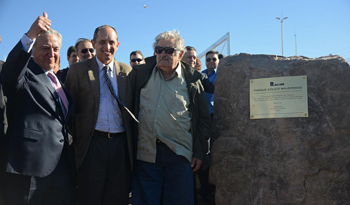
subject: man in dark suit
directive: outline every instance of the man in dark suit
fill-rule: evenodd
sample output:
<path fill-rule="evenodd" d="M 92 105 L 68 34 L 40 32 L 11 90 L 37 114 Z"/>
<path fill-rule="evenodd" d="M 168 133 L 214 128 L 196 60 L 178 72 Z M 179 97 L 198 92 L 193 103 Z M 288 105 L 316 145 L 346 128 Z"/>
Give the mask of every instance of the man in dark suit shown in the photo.
<path fill-rule="evenodd" d="M 70 67 L 65 84 L 75 100 L 75 109 L 70 121 L 69 126 L 73 132 L 73 143 L 76 149 L 76 163 L 78 174 L 78 186 L 79 204 L 127 205 L 128 201 L 128 196 L 130 189 L 130 177 L 132 154 L 132 148 L 131 135 L 132 127 L 130 122 L 132 119 L 124 107 L 132 108 L 133 102 L 130 76 L 133 72 L 131 67 L 114 59 L 114 55 L 118 48 L 119 44 L 117 32 L 113 27 L 106 25 L 96 28 L 92 42 L 93 45 L 96 50 L 96 57 L 75 64 Z"/>
<path fill-rule="evenodd" d="M 59 82 L 52 71 L 58 62 L 62 38 L 58 32 L 50 28 L 51 22 L 45 13 L 37 18 L 28 31 L 10 53 L 0 75 L 0 82 L 3 86 L 4 93 L 7 98 L 7 105 L 8 127 L 5 139 L 5 154 L 4 159 L 1 163 L 0 178 L 0 201 L 7 205 L 19 205 L 26 204 L 35 205 L 46 204 L 69 205 L 73 170 L 69 154 L 67 132 L 65 125 L 68 120 L 73 104 L 69 93 Z"/>

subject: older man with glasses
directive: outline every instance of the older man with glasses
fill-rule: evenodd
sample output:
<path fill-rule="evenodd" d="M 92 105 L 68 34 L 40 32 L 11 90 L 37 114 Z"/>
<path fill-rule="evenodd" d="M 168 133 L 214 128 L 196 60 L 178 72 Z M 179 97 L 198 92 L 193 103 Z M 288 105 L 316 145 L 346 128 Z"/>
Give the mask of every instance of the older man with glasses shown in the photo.
<path fill-rule="evenodd" d="M 85 38 L 79 38 L 76 43 L 75 46 L 75 48 L 78 53 L 79 60 L 82 61 L 93 58 L 95 56 L 94 51 L 93 45 L 92 44 L 90 40 Z"/>
<path fill-rule="evenodd" d="M 155 205 L 164 204 L 168 205 L 179 204 L 194 205 L 193 178 L 193 173 L 200 168 L 208 150 L 207 141 L 210 136 L 212 125 L 205 99 L 204 91 L 201 82 L 201 74 L 187 64 L 180 63 L 184 53 L 184 41 L 177 31 L 167 31 L 158 35 L 154 44 L 154 49 L 156 56 L 146 58 L 146 64 L 135 66 L 136 73 L 135 86 L 135 113 L 138 117 L 139 123 L 135 123 L 136 153 L 135 169 L 133 173 L 133 192 L 132 205 L 150 204 Z"/>
<path fill-rule="evenodd" d="M 130 66 L 133 66 L 141 64 L 145 64 L 145 61 L 143 56 L 141 52 L 142 51 L 136 50 L 138 51 L 132 51 L 130 54 Z"/>

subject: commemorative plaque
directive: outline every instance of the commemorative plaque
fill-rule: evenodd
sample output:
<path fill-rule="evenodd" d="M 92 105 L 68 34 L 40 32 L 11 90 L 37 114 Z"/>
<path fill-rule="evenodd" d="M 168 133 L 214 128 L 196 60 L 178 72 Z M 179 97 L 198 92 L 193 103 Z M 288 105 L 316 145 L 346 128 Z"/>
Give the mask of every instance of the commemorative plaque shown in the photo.
<path fill-rule="evenodd" d="M 307 80 L 307 76 L 290 76 L 286 77 L 265 78 L 259 79 L 250 79 L 250 119 L 278 118 L 308 117 Z"/>

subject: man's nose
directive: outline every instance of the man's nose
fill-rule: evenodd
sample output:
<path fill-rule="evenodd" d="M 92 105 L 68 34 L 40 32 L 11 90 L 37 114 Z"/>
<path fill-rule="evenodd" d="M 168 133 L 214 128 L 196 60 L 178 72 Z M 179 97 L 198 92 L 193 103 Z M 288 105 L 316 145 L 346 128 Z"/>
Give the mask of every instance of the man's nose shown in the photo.
<path fill-rule="evenodd" d="M 48 54 L 51 58 L 52 57 L 54 56 L 54 52 L 53 48 L 50 48 L 48 52 Z"/>

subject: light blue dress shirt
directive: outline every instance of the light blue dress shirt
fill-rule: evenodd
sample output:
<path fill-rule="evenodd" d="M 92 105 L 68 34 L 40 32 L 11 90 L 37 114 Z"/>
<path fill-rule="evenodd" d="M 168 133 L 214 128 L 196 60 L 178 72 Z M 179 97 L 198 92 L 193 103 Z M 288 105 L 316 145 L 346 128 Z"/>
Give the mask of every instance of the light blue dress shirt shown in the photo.
<path fill-rule="evenodd" d="M 214 110 L 214 93 L 206 93 L 206 97 L 209 110 L 209 114 L 213 114 Z M 217 75 L 216 72 L 217 69 L 216 69 L 212 70 L 212 71 L 208 77 L 208 80 L 213 83 L 215 82 L 216 76 Z M 208 75 L 208 73 L 207 69 L 201 72 L 204 73 Z"/>
<path fill-rule="evenodd" d="M 125 130 L 122 119 L 122 114 L 120 109 L 116 100 L 112 95 L 105 80 L 103 68 L 105 66 L 96 56 L 96 60 L 98 65 L 100 85 L 100 93 L 99 108 L 96 126 L 95 125 L 95 129 L 103 132 L 116 133 L 124 132 Z M 111 81 L 114 92 L 119 97 L 117 80 L 115 67 L 114 64 L 114 59 L 108 65 L 111 70 L 107 72 Z"/>

